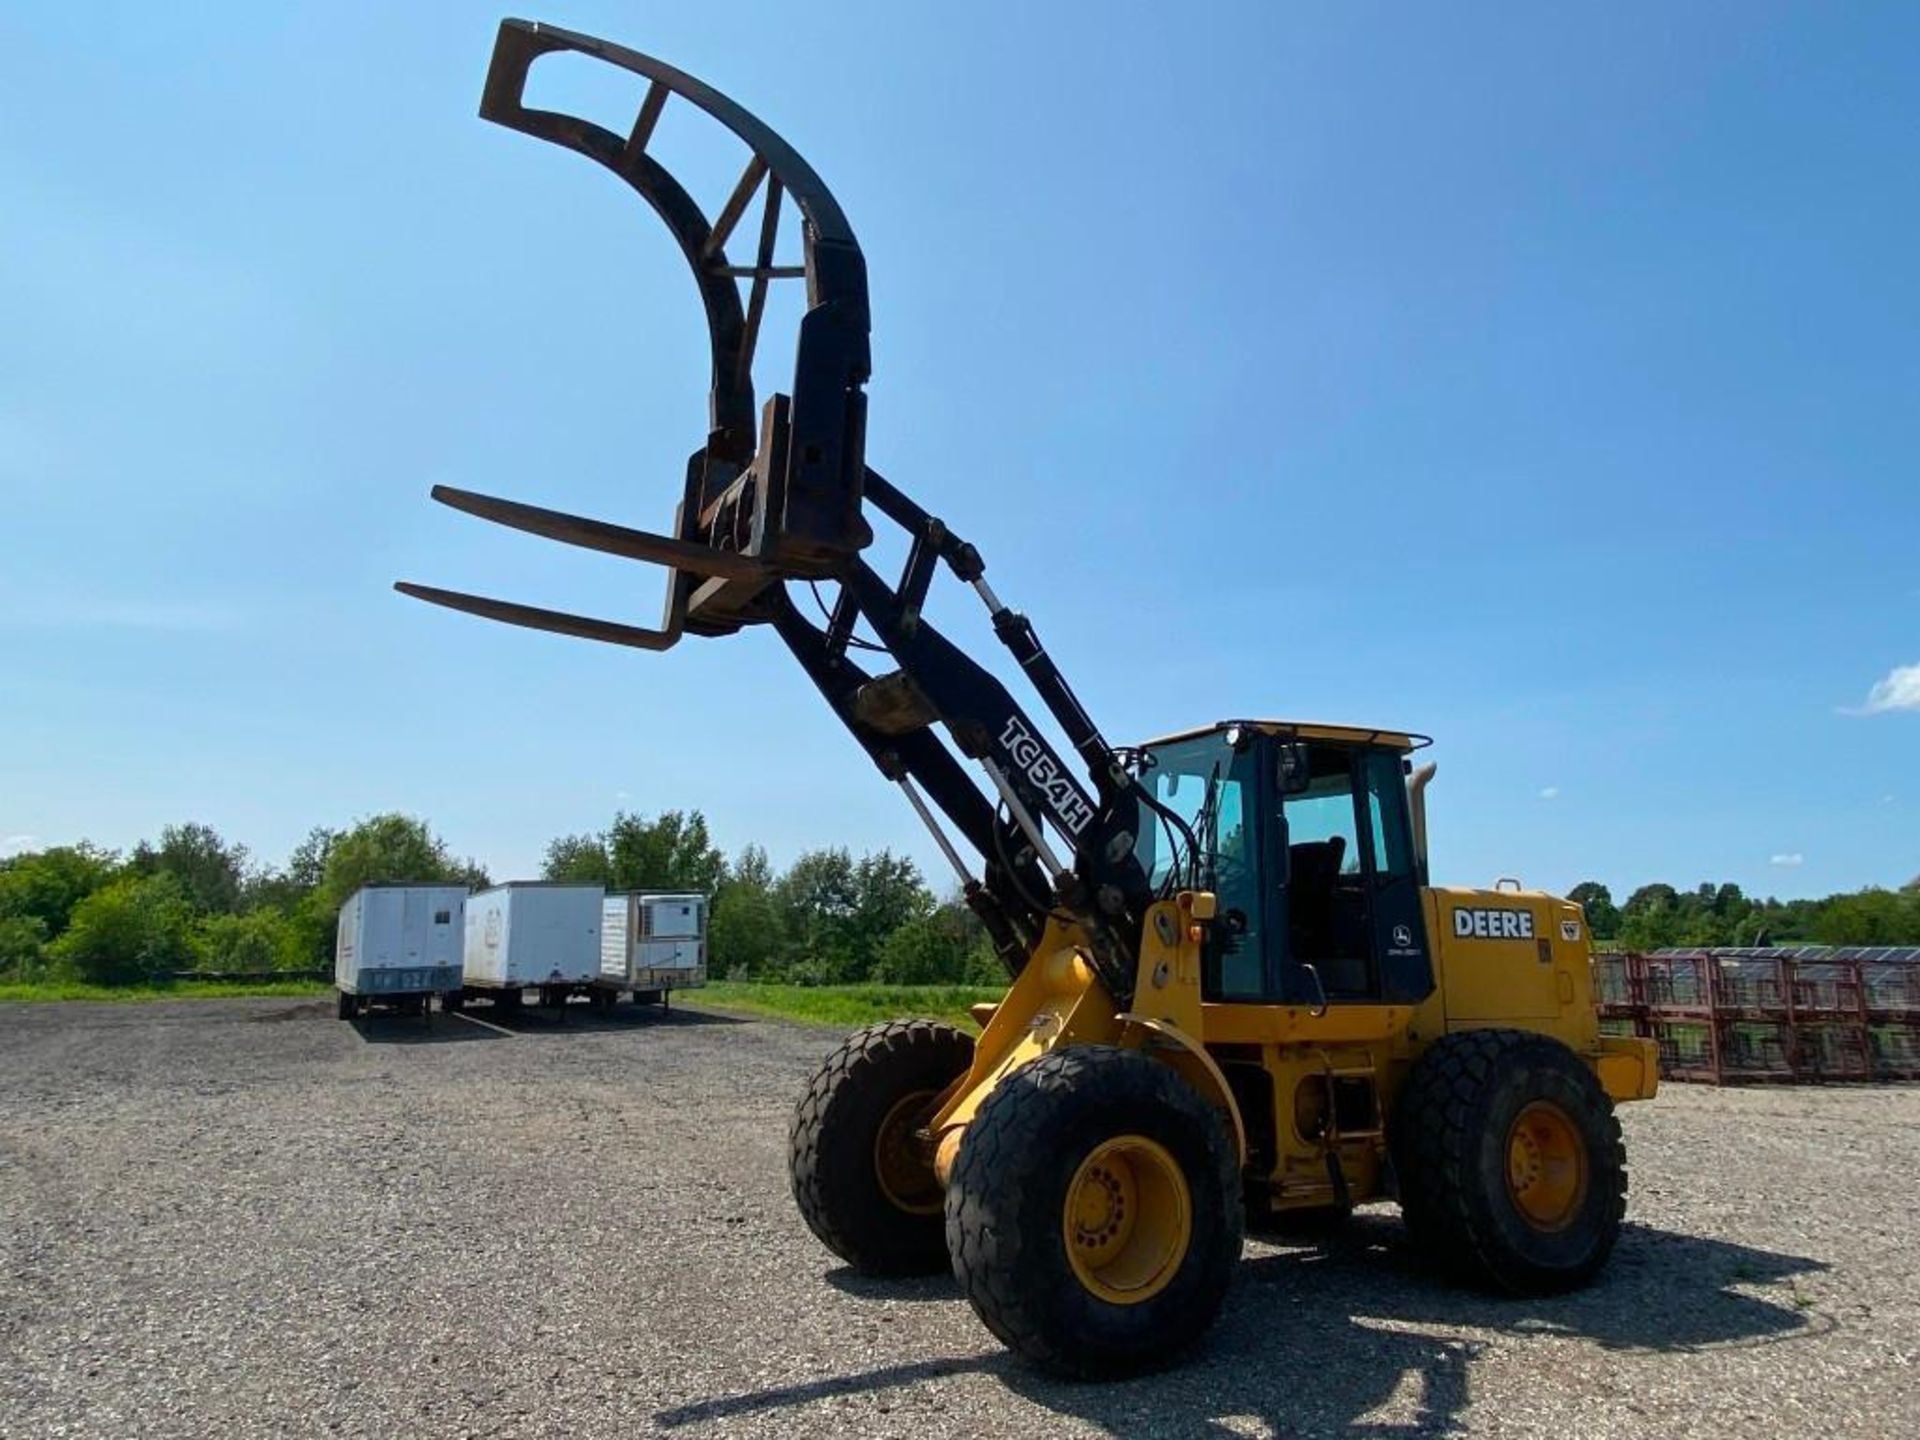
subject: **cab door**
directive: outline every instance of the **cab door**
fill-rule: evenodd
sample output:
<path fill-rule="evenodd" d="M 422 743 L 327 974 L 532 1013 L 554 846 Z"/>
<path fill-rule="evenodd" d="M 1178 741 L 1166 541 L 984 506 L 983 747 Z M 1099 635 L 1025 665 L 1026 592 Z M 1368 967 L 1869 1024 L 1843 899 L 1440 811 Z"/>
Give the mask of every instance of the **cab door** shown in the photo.
<path fill-rule="evenodd" d="M 1378 998 L 1385 1003 L 1416 1003 L 1434 989 L 1433 971 L 1404 778 L 1407 762 L 1399 752 L 1368 749 L 1358 754 L 1356 794 L 1366 845 L 1370 928 L 1377 964 Z"/>
<path fill-rule="evenodd" d="M 1309 775 L 1304 786 L 1281 798 L 1278 849 L 1281 853 L 1278 923 L 1272 929 L 1282 949 L 1278 990 L 1289 1003 L 1410 1003 L 1432 990 L 1432 973 L 1402 775 L 1402 757 L 1393 751 L 1315 741 L 1307 746 Z"/>

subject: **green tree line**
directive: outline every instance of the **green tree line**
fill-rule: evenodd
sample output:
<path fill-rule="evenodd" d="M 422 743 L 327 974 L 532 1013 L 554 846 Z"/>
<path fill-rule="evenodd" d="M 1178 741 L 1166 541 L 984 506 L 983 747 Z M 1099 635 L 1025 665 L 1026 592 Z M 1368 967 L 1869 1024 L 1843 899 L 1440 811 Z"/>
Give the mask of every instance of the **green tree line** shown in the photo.
<path fill-rule="evenodd" d="M 763 847 L 750 844 L 730 859 L 712 844 L 701 812 L 668 811 L 651 819 L 622 812 L 604 832 L 557 837 L 547 849 L 542 878 L 602 885 L 609 890 L 658 889 L 698 891 L 713 895 L 708 937 L 709 971 L 724 978 L 805 984 L 878 983 L 900 984 L 994 983 L 1006 977 L 973 913 L 955 899 L 941 899 L 929 888 L 913 861 L 884 850 L 855 859 L 844 847 L 805 851 L 783 872 L 776 871 Z"/>
<path fill-rule="evenodd" d="M 229 842 L 204 823 L 164 827 L 157 842 L 141 842 L 126 856 L 86 843 L 28 852 L 0 860 L 0 980 L 72 979 L 107 985 L 154 983 L 180 972 L 299 971 L 330 966 L 339 906 L 362 884 L 438 880 L 483 887 L 489 878 L 475 861 L 457 859 L 423 822 L 395 813 L 365 819 L 347 830 L 313 829 L 281 867 L 257 866 L 245 846 Z"/>
<path fill-rule="evenodd" d="M 256 865 L 246 848 L 195 822 L 170 827 L 124 856 L 83 842 L 0 858 L 0 980 L 75 979 L 104 984 L 150 983 L 180 972 L 297 971 L 330 967 L 339 906 L 364 884 L 448 882 L 479 888 L 490 882 L 481 865 L 456 856 L 423 820 L 384 813 L 342 830 L 315 828 L 281 866 Z M 708 965 L 719 977 L 794 983 L 995 983 L 1004 975 L 973 915 L 955 899 L 936 896 L 911 860 L 883 850 L 855 859 L 844 847 L 806 851 L 782 872 L 752 843 L 730 858 L 713 844 L 702 813 L 671 810 L 653 817 L 618 812 L 604 831 L 560 836 L 547 846 L 542 877 L 608 888 L 690 890 L 712 895 Z M 1605 884 L 1584 881 L 1569 894 L 1584 906 L 1595 941 L 1621 948 L 1818 943 L 1842 945 L 1920 944 L 1920 878 L 1897 891 L 1877 888 L 1807 900 L 1751 899 L 1734 884 L 1644 885 L 1618 904 Z"/>
<path fill-rule="evenodd" d="M 246 849 L 198 822 L 169 827 L 124 855 L 85 843 L 27 852 L 0 860 L 0 980 L 72 979 L 110 985 L 153 983 L 184 972 L 293 972 L 331 967 L 338 908 L 365 884 L 448 882 L 481 889 L 491 881 L 476 861 L 458 858 L 422 819 L 385 813 L 341 830 L 315 828 L 282 866 L 257 866 Z M 845 848 L 808 851 L 779 873 L 760 846 L 749 845 L 730 861 L 713 843 L 701 812 L 668 811 L 654 818 L 618 812 L 606 831 L 558 837 L 548 846 L 542 877 L 623 889 L 690 890 L 712 895 L 708 965 L 717 976 L 798 983 L 991 983 L 1004 975 L 971 912 L 932 893 L 912 861 L 883 851 L 855 860 Z"/>
<path fill-rule="evenodd" d="M 1591 881 L 1575 886 L 1568 897 L 1582 904 L 1594 939 L 1622 950 L 1647 950 L 1677 946 L 1920 945 L 1920 876 L 1898 890 L 1872 888 L 1815 899 L 1782 901 L 1747 897 L 1738 885 L 1703 883 L 1688 891 L 1661 882 L 1642 886 L 1617 905 L 1607 885 Z"/>

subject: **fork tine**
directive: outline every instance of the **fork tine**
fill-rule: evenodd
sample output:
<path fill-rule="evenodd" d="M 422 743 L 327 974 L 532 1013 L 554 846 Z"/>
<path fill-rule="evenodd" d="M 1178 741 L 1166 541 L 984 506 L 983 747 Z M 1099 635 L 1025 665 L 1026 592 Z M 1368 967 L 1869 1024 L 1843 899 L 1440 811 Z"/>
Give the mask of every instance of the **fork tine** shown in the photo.
<path fill-rule="evenodd" d="M 393 587 L 402 594 L 465 613 L 518 626 L 651 651 L 661 651 L 673 647 L 680 638 L 678 630 L 655 630 L 401 581 Z"/>
<path fill-rule="evenodd" d="M 768 568 L 754 559 L 702 544 L 437 484 L 430 493 L 434 500 L 483 519 L 567 543 L 624 557 L 666 565 L 703 575 L 738 580 L 772 578 Z"/>

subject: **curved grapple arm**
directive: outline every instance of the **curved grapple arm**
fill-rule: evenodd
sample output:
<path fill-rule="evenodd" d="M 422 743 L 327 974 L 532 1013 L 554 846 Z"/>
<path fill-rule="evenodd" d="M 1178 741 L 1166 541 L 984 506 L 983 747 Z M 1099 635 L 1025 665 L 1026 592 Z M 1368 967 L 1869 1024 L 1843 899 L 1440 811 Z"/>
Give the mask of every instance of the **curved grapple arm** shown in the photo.
<path fill-rule="evenodd" d="M 668 568 L 665 620 L 657 630 L 402 582 L 397 588 L 421 599 L 509 623 L 644 649 L 668 649 L 685 633 L 716 636 L 754 622 L 771 624 L 883 773 L 900 784 L 962 876 L 970 902 L 1012 968 L 1024 963 L 1052 912 L 1071 911 L 1116 999 L 1127 999 L 1141 918 L 1153 894 L 1133 855 L 1141 792 L 1085 714 L 1025 620 L 994 597 L 975 549 L 866 466 L 864 449 L 870 325 L 864 257 L 841 208 L 813 169 L 764 123 L 707 85 L 654 58 L 594 38 L 514 19 L 500 28 L 480 111 L 484 118 L 585 155 L 634 188 L 668 227 L 693 273 L 711 333 L 709 434 L 690 458 L 673 533 L 669 536 L 441 486 L 433 498 L 468 513 L 549 538 Z M 1077 778 L 999 681 L 939 633 L 921 614 L 931 581 L 942 566 L 977 589 L 1006 645 L 1083 761 L 1092 785 Z M 627 134 L 524 102 L 529 68 L 543 55 L 564 51 L 589 56 L 643 77 L 648 84 Z M 713 219 L 647 150 L 666 105 L 692 105 L 745 144 L 748 160 Z M 790 393 L 774 393 L 756 413 L 753 365 L 770 285 L 801 279 L 806 288 Z M 911 550 L 898 585 L 889 585 L 861 557 L 872 538 L 864 502 L 908 532 Z M 794 582 L 837 584 L 838 599 L 820 626 L 801 615 L 787 589 Z M 801 264 L 777 263 L 782 207 L 788 201 L 799 214 Z M 984 861 L 977 879 L 931 813 L 929 800 Z M 854 646 L 883 654 L 898 668 L 873 675 L 848 657 Z M 952 750 L 986 772 L 983 791 Z M 746 238 L 739 264 L 728 249 L 745 225 Z M 863 620 L 876 638 L 855 637 Z"/>

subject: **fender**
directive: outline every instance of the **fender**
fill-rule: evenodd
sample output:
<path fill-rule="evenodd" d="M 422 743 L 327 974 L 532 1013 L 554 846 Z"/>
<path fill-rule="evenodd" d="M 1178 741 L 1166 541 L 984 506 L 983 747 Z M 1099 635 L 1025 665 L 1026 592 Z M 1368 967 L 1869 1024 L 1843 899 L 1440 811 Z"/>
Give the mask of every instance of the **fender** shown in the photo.
<path fill-rule="evenodd" d="M 1244 1167 L 1248 1154 L 1244 1119 L 1224 1073 L 1202 1044 L 1173 1024 L 1128 1011 L 1115 1017 L 1124 1028 L 1121 1043 L 1130 1048 L 1143 1048 L 1165 1060 L 1204 1096 L 1226 1112 L 1230 1122 L 1239 1161 Z M 1169 1046 L 1177 1053 L 1171 1057 L 1164 1053 Z"/>

